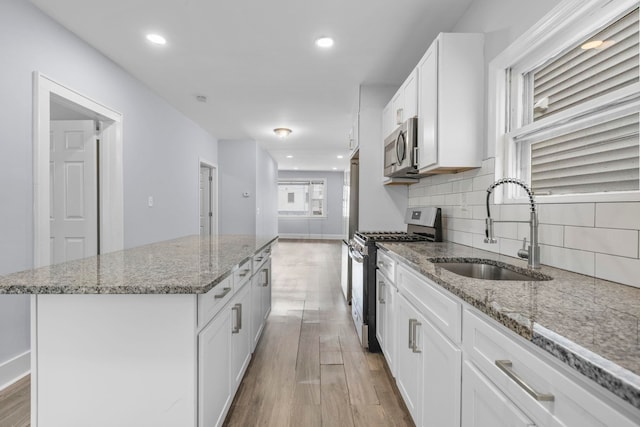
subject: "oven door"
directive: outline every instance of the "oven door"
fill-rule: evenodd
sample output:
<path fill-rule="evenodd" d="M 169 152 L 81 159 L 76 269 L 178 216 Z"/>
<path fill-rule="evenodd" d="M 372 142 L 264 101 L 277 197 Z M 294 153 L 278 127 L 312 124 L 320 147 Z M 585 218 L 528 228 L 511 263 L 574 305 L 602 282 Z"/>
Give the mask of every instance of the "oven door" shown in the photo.
<path fill-rule="evenodd" d="M 363 339 L 367 340 L 363 335 L 363 300 L 364 256 L 352 247 L 349 247 L 349 255 L 352 260 L 352 316 L 361 345 L 365 346 Z"/>

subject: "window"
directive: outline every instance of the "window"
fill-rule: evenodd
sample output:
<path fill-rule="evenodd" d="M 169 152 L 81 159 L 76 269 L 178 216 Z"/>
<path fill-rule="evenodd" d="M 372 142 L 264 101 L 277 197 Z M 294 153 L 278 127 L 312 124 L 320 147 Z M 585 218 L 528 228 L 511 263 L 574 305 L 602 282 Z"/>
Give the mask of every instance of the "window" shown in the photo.
<path fill-rule="evenodd" d="M 278 184 L 278 212 L 280 216 L 293 217 L 326 217 L 325 194 L 326 181 L 323 179 L 311 179 L 305 180 L 291 179 L 289 180 L 280 180 Z"/>
<path fill-rule="evenodd" d="M 499 117 L 493 130 L 498 144 L 496 155 L 496 178 L 509 176 L 522 179 L 530 184 L 539 201 L 554 201 L 640 200 L 640 87 L 639 14 L 637 1 L 613 0 L 606 4 L 588 0 L 566 0 L 553 10 L 547 20 L 537 25 L 498 57 L 490 66 L 497 96 L 495 112 Z M 522 195 L 518 189 L 503 189 L 502 200 L 518 200 Z"/>

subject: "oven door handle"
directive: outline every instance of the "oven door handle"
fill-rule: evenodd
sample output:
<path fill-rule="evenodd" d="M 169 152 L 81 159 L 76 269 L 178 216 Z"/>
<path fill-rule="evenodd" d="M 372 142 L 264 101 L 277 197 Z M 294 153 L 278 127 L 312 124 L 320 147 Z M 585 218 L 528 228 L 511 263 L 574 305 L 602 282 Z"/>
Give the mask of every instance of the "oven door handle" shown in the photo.
<path fill-rule="evenodd" d="M 356 250 L 351 246 L 349 246 L 349 256 L 354 260 L 359 263 L 363 263 L 364 259 L 363 255 L 362 255 Z"/>

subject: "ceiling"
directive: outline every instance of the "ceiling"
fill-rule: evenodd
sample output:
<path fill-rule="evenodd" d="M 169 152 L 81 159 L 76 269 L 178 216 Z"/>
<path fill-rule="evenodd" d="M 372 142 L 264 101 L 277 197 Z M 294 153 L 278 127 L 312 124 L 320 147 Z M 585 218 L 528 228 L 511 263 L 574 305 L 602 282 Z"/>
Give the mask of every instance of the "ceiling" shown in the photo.
<path fill-rule="evenodd" d="M 438 32 L 451 30 L 472 0 L 329 0 L 315 1 L 293 0 L 108 0 L 31 0 L 39 8 L 141 80 L 176 108 L 220 140 L 249 139 L 258 141 L 278 161 L 279 169 L 320 170 L 345 169 L 348 164 L 348 136 L 360 84 L 401 84 Z M 159 33 L 168 40 L 165 46 L 152 45 L 144 37 L 149 32 Z M 320 49 L 313 42 L 320 36 L 331 36 L 336 42 L 332 48 Z M 283 141 L 272 133 L 275 127 L 289 127 L 294 132 Z M 207 103 L 197 101 L 197 95 L 207 96 Z"/>

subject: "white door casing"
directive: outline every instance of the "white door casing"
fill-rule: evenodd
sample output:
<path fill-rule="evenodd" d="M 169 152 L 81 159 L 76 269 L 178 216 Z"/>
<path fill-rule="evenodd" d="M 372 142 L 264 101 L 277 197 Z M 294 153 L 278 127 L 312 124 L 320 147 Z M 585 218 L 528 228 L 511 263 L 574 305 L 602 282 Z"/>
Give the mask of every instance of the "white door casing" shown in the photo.
<path fill-rule="evenodd" d="M 50 198 L 51 234 L 51 261 L 55 264 L 98 254 L 97 157 L 96 121 L 90 120 L 55 120 L 50 123 L 51 144 L 50 159 L 50 182 L 51 194 Z"/>
<path fill-rule="evenodd" d="M 216 165 L 206 160 L 200 158 L 198 164 L 198 181 L 199 197 L 198 220 L 198 233 L 202 236 L 218 235 L 218 191 L 217 184 L 218 180 L 217 173 L 218 169 Z"/>
<path fill-rule="evenodd" d="M 34 136 L 33 165 L 34 199 L 34 268 L 50 264 L 51 260 L 51 232 L 50 216 L 51 204 L 50 195 L 51 191 L 50 178 L 50 103 L 53 98 L 69 107 L 89 115 L 100 122 L 99 171 L 98 181 L 100 190 L 99 201 L 100 210 L 99 215 L 100 254 L 122 249 L 124 244 L 123 199 L 123 167 L 122 114 L 54 81 L 38 72 L 34 72 L 34 111 L 33 132 Z"/>

